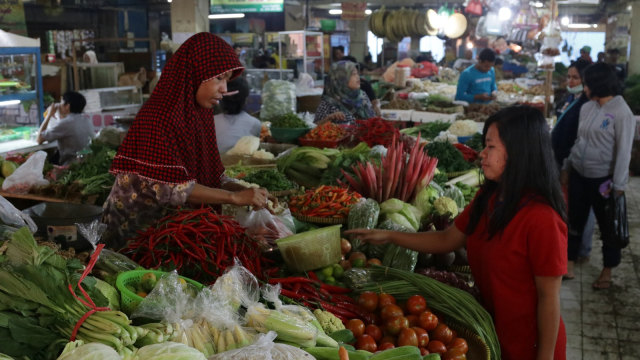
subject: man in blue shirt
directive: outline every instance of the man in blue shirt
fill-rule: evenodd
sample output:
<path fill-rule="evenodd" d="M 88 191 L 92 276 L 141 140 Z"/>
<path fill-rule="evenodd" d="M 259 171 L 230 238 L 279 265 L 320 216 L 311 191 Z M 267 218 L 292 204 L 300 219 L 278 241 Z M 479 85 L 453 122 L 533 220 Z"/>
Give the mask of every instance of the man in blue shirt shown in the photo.
<path fill-rule="evenodd" d="M 497 89 L 495 78 L 495 72 L 493 68 L 496 58 L 494 51 L 488 48 L 484 48 L 478 56 L 478 62 L 473 66 L 469 67 L 461 73 L 458 82 L 456 95 L 455 99 L 465 101 L 469 103 L 487 103 L 496 98 L 494 93 Z"/>

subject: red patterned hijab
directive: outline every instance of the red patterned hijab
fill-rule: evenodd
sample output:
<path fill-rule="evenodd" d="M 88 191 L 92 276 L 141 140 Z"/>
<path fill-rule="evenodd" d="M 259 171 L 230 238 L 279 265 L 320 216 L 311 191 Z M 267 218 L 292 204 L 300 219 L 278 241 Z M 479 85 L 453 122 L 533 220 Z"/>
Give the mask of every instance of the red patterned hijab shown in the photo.
<path fill-rule="evenodd" d="M 162 75 L 152 94 L 138 113 L 123 143 L 119 148 L 111 167 L 111 173 L 133 173 L 145 178 L 166 183 L 176 184 L 194 181 L 200 184 L 211 187 L 219 187 L 224 168 L 221 162 L 217 145 L 213 109 L 204 109 L 197 104 L 195 96 L 200 84 L 224 73 L 233 71 L 232 78 L 238 76 L 244 69 L 234 51 L 224 40 L 210 33 L 198 33 L 187 40 L 171 58 L 164 68 Z"/>

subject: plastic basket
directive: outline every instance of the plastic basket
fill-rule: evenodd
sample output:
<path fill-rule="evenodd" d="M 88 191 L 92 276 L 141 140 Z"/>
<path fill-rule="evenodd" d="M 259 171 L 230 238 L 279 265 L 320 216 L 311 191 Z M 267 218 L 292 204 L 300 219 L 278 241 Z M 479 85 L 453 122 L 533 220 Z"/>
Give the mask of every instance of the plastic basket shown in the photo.
<path fill-rule="evenodd" d="M 154 273 L 158 279 L 170 273 L 157 270 L 131 270 L 119 274 L 116 281 L 116 287 L 120 293 L 121 297 L 121 302 L 120 306 L 122 311 L 129 315 L 134 311 L 143 298 L 139 296 L 127 288 L 128 285 L 134 285 L 139 283 L 143 275 L 147 273 Z M 194 280 L 181 276 L 179 277 L 183 279 L 200 290 L 204 288 L 204 285 Z"/>
<path fill-rule="evenodd" d="M 276 241 L 279 249 L 285 262 L 292 271 L 305 271 L 312 270 L 327 266 L 339 262 L 341 257 L 340 231 L 341 225 L 335 225 L 305 232 L 280 239 Z"/>
<path fill-rule="evenodd" d="M 283 143 L 295 143 L 299 137 L 305 135 L 311 129 L 307 128 L 273 128 L 273 126 L 270 130 L 271 132 L 271 136 L 277 141 Z"/>

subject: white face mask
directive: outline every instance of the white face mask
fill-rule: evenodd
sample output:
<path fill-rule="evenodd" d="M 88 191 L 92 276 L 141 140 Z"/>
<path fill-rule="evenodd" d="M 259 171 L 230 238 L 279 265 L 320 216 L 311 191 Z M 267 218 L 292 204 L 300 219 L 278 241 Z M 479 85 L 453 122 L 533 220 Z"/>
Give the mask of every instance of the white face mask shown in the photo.
<path fill-rule="evenodd" d="M 572 94 L 577 94 L 582 92 L 583 90 L 583 86 L 581 83 L 580 85 L 573 87 L 571 87 L 567 86 L 567 91 Z"/>

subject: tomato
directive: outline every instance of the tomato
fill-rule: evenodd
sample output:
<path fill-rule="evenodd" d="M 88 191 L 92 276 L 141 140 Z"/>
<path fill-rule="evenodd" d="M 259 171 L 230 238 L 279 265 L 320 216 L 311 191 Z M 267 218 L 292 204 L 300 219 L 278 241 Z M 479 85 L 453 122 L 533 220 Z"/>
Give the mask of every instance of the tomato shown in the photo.
<path fill-rule="evenodd" d="M 348 329 L 352 331 L 353 335 L 357 338 L 364 334 L 365 329 L 365 325 L 363 321 L 359 319 L 352 319 L 347 322 L 346 327 Z"/>
<path fill-rule="evenodd" d="M 466 360 L 466 354 L 462 353 L 461 352 L 459 348 L 453 348 L 448 350 L 443 354 L 442 355 L 442 359 L 445 360 Z"/>
<path fill-rule="evenodd" d="M 421 356 L 425 356 L 429 354 L 429 351 L 424 347 L 419 347 L 420 352 Z"/>
<path fill-rule="evenodd" d="M 366 261 L 366 256 L 364 253 L 360 252 L 352 252 L 350 255 L 348 260 L 349 260 L 353 268 L 354 267 L 363 267 Z"/>
<path fill-rule="evenodd" d="M 380 293 L 379 296 L 378 306 L 381 310 L 384 306 L 392 304 L 396 304 L 396 300 L 395 299 L 392 295 L 384 293 Z"/>
<path fill-rule="evenodd" d="M 436 328 L 438 324 L 438 318 L 432 313 L 428 311 L 424 311 L 426 312 L 421 313 L 418 318 L 420 327 L 428 331 L 432 330 Z"/>
<path fill-rule="evenodd" d="M 410 327 L 419 326 L 419 321 L 418 316 L 411 314 L 410 315 L 406 315 L 407 320 L 408 319 Z"/>
<path fill-rule="evenodd" d="M 427 332 L 427 331 L 422 328 L 418 327 L 412 327 L 412 328 L 416 333 L 418 340 L 418 346 L 422 347 L 426 347 L 429 341 L 429 336 Z"/>
<path fill-rule="evenodd" d="M 443 343 L 444 344 L 449 344 L 449 342 L 451 342 L 453 334 L 452 333 L 451 329 L 445 324 L 444 323 L 440 323 L 433 331 L 431 335 L 431 339 L 437 340 Z"/>
<path fill-rule="evenodd" d="M 396 343 L 396 339 L 393 336 L 386 334 L 385 334 L 379 342 L 380 344 L 389 343 L 394 344 L 394 347 Z"/>
<path fill-rule="evenodd" d="M 421 295 L 412 295 L 407 301 L 407 309 L 409 313 L 416 315 L 418 315 L 425 311 L 427 306 L 426 301 Z"/>
<path fill-rule="evenodd" d="M 370 336 L 377 342 L 379 342 L 382 338 L 382 330 L 376 325 L 370 324 L 365 327 L 365 334 L 369 335 Z"/>
<path fill-rule="evenodd" d="M 350 242 L 346 239 L 342 238 L 341 241 L 341 253 L 344 255 L 350 252 L 352 248 L 352 246 Z"/>
<path fill-rule="evenodd" d="M 341 260 L 339 263 L 339 264 L 345 271 L 348 270 L 352 268 L 351 263 L 347 260 Z"/>
<path fill-rule="evenodd" d="M 398 337 L 398 346 L 418 346 L 418 339 L 416 333 L 413 329 L 407 328 L 402 328 Z"/>
<path fill-rule="evenodd" d="M 382 306 L 381 313 L 381 317 L 383 321 L 387 321 L 392 318 L 395 317 L 399 316 L 403 316 L 404 314 L 401 308 L 398 306 L 394 304 L 390 304 L 383 307 Z"/>
<path fill-rule="evenodd" d="M 396 316 L 386 321 L 385 331 L 392 335 L 397 335 L 402 329 L 407 328 L 409 327 L 408 320 L 403 316 Z"/>
<path fill-rule="evenodd" d="M 377 349 L 377 345 L 374 339 L 370 336 L 366 334 L 364 334 L 357 338 L 356 347 L 356 349 L 360 350 L 364 350 L 368 351 L 372 353 L 376 352 Z"/>
<path fill-rule="evenodd" d="M 382 263 L 379 259 L 375 258 L 372 258 L 367 260 L 366 265 L 369 266 L 375 265 L 380 266 L 382 265 Z"/>
<path fill-rule="evenodd" d="M 376 293 L 372 292 L 363 292 L 358 298 L 357 302 L 360 307 L 369 312 L 374 312 L 376 309 L 378 305 L 378 296 Z"/>
<path fill-rule="evenodd" d="M 462 353 L 465 354 L 468 352 L 468 345 L 465 339 L 456 337 L 451 342 L 448 347 L 451 349 L 457 348 L 462 350 Z"/>
<path fill-rule="evenodd" d="M 378 345 L 378 350 L 381 351 L 382 351 L 395 348 L 395 346 L 393 343 L 387 342 L 383 342 L 385 343 L 381 343 L 379 347 Z"/>
<path fill-rule="evenodd" d="M 428 343 L 427 348 L 427 350 L 431 353 L 435 353 L 442 354 L 446 352 L 447 351 L 446 346 L 440 341 L 436 340 L 432 340 Z"/>

